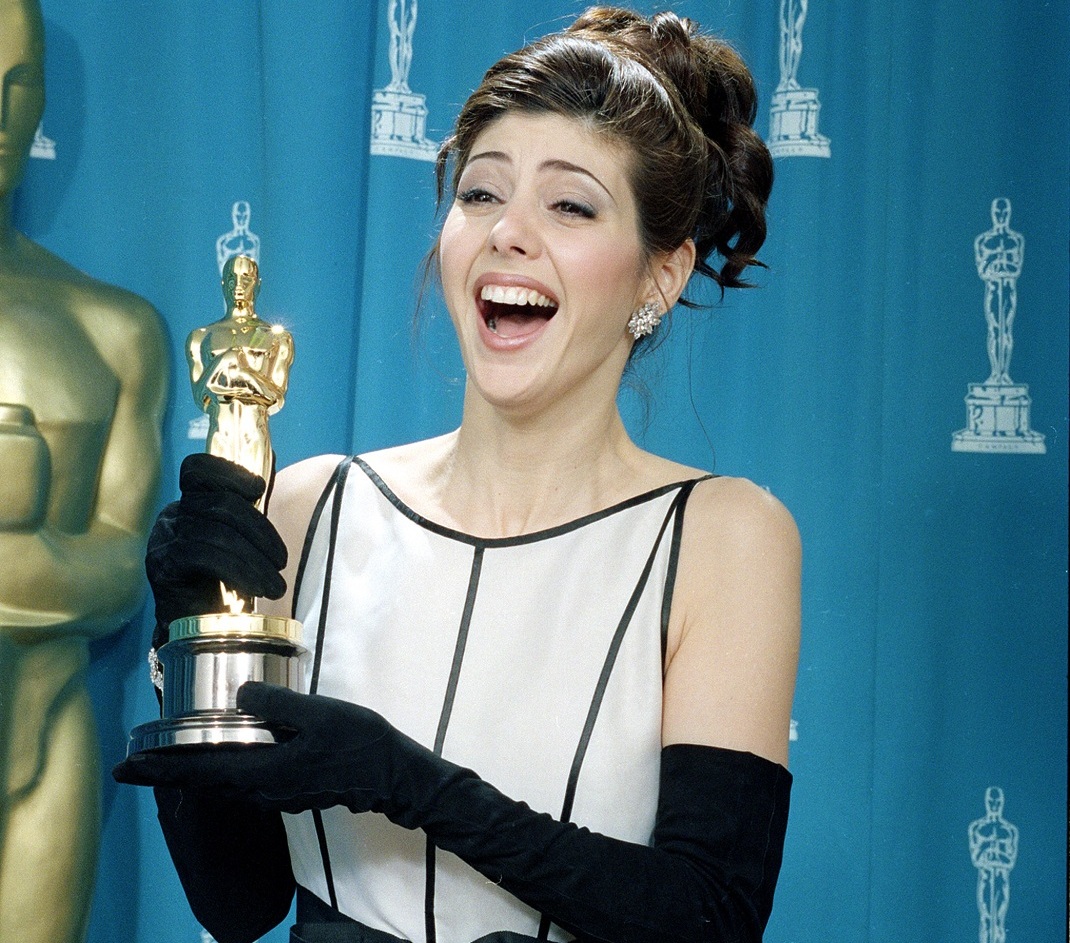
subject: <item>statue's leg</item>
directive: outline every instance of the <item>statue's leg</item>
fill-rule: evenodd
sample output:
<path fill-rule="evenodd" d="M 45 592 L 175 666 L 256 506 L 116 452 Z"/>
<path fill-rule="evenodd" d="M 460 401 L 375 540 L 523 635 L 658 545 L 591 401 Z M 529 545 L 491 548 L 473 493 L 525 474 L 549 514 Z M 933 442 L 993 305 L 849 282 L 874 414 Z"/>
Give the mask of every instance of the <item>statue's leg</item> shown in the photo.
<path fill-rule="evenodd" d="M 992 943 L 990 932 L 991 921 L 990 908 L 990 873 L 988 869 L 980 868 L 978 874 L 977 892 L 976 896 L 979 913 L 979 943 Z"/>
<path fill-rule="evenodd" d="M 1009 368 L 1013 347 L 1013 326 L 1016 310 L 1016 283 L 1012 280 L 1008 280 L 1004 285 L 1001 301 L 1001 337 L 1000 341 L 1001 355 L 1001 376 L 1004 383 L 1011 383 Z"/>
<path fill-rule="evenodd" d="M 990 376 L 988 382 L 993 383 L 998 382 L 1001 368 L 999 349 L 999 336 L 1000 332 L 999 317 L 999 306 L 1000 302 L 994 281 L 985 280 L 985 298 L 984 303 L 987 328 L 987 351 L 990 364 Z"/>
<path fill-rule="evenodd" d="M 994 887 L 993 898 L 994 902 L 993 923 L 993 943 L 1005 943 L 1006 937 L 1006 916 L 1009 906 L 1009 871 L 1001 870 L 993 875 Z"/>
<path fill-rule="evenodd" d="M 100 762 L 95 723 L 85 682 L 86 646 L 83 640 L 66 639 L 19 646 L 19 657 L 3 666 L 12 698 L 11 737 L 5 739 L 6 821 L 0 846 L 0 940 L 24 943 L 80 943 L 85 937 L 94 882 L 100 829 Z"/>

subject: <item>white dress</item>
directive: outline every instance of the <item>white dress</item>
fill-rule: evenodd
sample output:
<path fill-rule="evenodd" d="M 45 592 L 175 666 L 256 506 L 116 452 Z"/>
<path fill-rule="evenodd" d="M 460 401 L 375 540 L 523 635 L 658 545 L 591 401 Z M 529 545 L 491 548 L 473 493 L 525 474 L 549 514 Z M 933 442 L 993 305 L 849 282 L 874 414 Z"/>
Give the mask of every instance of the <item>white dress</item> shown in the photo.
<path fill-rule="evenodd" d="M 663 651 L 684 507 L 693 480 L 663 487 L 559 527 L 515 538 L 479 539 L 430 522 L 406 506 L 363 460 L 340 464 L 313 517 L 295 590 L 295 616 L 302 621 L 310 656 L 305 690 L 361 703 L 383 715 L 397 728 L 451 761 L 470 768 L 513 799 L 613 837 L 644 844 L 650 841 L 657 800 L 661 740 Z M 452 855 L 429 847 L 424 832 L 406 830 L 373 813 L 355 815 L 339 805 L 324 812 L 285 816 L 293 870 L 299 884 L 355 921 L 417 943 L 465 943 L 504 929 L 535 936 L 541 916 Z M 553 927 L 550 939 L 568 939 Z"/>

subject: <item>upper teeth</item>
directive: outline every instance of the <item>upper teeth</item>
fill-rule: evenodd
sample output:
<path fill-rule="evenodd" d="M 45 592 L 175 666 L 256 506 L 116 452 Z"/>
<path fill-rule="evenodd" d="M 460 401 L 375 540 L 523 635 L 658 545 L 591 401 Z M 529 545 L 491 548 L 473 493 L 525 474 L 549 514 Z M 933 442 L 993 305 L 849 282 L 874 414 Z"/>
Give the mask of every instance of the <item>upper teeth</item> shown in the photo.
<path fill-rule="evenodd" d="M 506 287 L 495 285 L 485 285 L 481 290 L 481 299 L 499 304 L 518 305 L 530 305 L 546 307 L 554 307 L 556 303 L 536 290 L 513 286 Z"/>

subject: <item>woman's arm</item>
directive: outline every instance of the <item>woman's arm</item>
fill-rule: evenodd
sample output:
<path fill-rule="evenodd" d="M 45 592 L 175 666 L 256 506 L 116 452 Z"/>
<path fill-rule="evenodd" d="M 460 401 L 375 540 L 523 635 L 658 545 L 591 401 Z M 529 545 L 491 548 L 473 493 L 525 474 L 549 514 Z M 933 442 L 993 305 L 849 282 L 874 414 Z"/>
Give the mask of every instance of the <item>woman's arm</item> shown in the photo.
<path fill-rule="evenodd" d="M 692 494 L 685 515 L 678 575 L 672 606 L 664 690 L 663 743 L 703 744 L 751 752 L 786 766 L 790 717 L 799 652 L 801 544 L 795 522 L 781 503 L 769 493 L 744 479 L 719 478 L 698 484 Z"/>
<path fill-rule="evenodd" d="M 285 744 L 236 757 L 220 750 L 185 756 L 137 754 L 122 765 L 120 779 L 132 783 L 180 788 L 190 793 L 291 812 L 344 805 L 354 812 L 379 812 L 401 827 L 423 829 L 437 847 L 450 852 L 565 929 L 585 939 L 621 943 L 758 943 L 768 918 L 781 859 L 791 779 L 784 767 L 751 753 L 701 745 L 677 744 L 664 747 L 657 818 L 651 846 L 619 840 L 555 818 L 504 795 L 473 772 L 446 761 L 395 729 L 378 714 L 351 703 L 317 695 L 302 695 L 275 685 L 247 683 L 238 691 L 238 708 L 297 731 Z"/>

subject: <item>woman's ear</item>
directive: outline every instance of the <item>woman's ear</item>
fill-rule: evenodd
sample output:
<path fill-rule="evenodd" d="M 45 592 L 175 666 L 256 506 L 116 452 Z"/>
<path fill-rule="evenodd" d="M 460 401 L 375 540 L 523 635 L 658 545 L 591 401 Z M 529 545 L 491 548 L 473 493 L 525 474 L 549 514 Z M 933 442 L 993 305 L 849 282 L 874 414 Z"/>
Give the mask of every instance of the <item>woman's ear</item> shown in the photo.
<path fill-rule="evenodd" d="M 695 243 L 689 238 L 674 250 L 657 254 L 650 261 L 651 289 L 652 295 L 645 300 L 656 302 L 664 306 L 664 312 L 668 312 L 681 296 L 693 271 L 696 257 Z"/>

